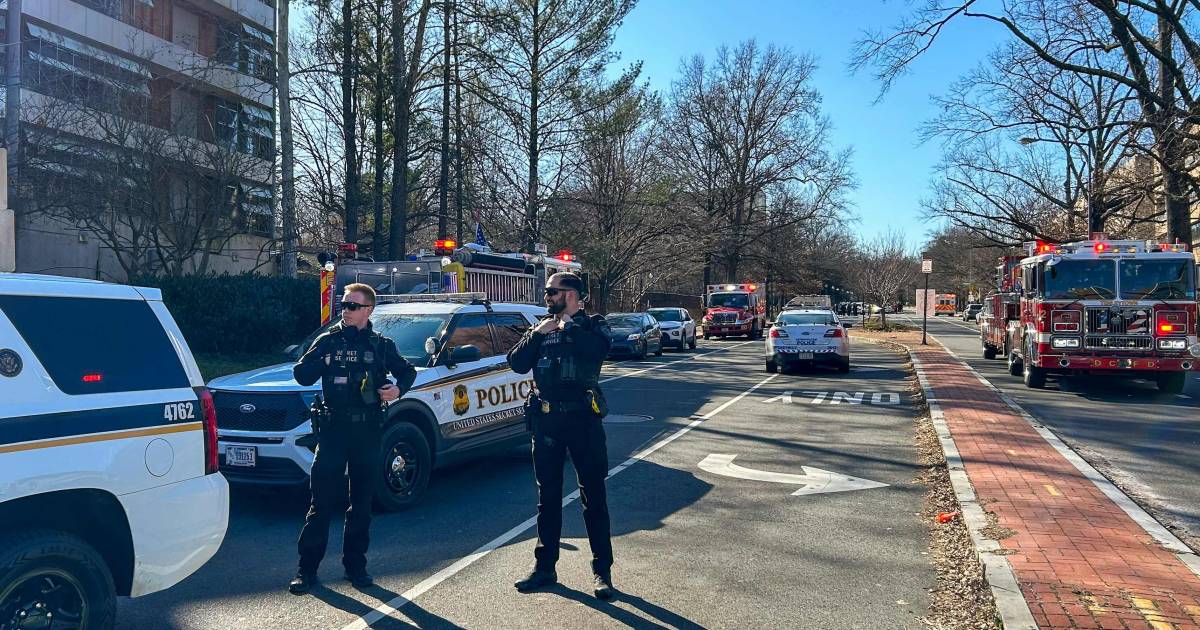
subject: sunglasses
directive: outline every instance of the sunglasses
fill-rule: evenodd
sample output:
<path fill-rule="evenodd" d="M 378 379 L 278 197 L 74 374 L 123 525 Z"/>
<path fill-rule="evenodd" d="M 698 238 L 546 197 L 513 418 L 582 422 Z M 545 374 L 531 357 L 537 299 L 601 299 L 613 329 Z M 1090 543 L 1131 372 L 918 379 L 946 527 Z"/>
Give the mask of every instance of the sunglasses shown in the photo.
<path fill-rule="evenodd" d="M 545 287 L 545 294 L 550 297 L 554 297 L 560 294 L 574 289 L 563 289 L 552 287 Z"/>
<path fill-rule="evenodd" d="M 346 310 L 352 311 L 356 311 L 363 308 L 368 308 L 374 305 L 355 303 L 356 302 L 341 301 L 341 307 Z"/>

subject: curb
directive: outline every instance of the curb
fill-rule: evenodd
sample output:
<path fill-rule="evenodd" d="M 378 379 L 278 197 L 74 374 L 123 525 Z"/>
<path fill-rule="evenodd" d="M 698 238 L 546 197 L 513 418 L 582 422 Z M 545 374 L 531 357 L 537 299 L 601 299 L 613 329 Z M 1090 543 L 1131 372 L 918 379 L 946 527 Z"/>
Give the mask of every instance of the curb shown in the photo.
<path fill-rule="evenodd" d="M 893 344 L 905 350 L 913 364 L 926 403 L 929 408 L 931 420 L 943 451 L 950 479 L 974 548 L 975 554 L 984 569 L 984 577 L 992 593 L 1003 627 L 1007 630 L 1037 630 L 1037 626 L 1010 564 L 999 543 L 983 535 L 983 530 L 989 525 L 985 513 L 978 501 L 966 472 L 960 455 L 936 398 L 933 394 L 922 364 L 910 347 L 903 343 L 862 338 L 866 342 L 882 345 Z"/>

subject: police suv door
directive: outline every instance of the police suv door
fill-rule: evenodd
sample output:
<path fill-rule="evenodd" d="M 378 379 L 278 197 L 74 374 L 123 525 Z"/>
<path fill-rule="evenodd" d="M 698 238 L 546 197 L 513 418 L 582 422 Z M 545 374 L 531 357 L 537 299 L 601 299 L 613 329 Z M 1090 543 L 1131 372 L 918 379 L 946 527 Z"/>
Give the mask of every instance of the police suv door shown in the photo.
<path fill-rule="evenodd" d="M 448 402 L 449 414 L 439 414 L 440 432 L 450 451 L 468 450 L 510 436 L 514 417 L 520 418 L 522 411 L 517 400 L 520 392 L 512 378 L 505 354 L 497 348 L 490 323 L 491 315 L 483 312 L 470 312 L 456 316 L 452 322 L 438 360 L 438 369 L 446 374 L 439 397 Z M 480 352 L 479 360 L 449 366 L 448 359 L 455 349 L 467 345 L 475 346 Z"/>

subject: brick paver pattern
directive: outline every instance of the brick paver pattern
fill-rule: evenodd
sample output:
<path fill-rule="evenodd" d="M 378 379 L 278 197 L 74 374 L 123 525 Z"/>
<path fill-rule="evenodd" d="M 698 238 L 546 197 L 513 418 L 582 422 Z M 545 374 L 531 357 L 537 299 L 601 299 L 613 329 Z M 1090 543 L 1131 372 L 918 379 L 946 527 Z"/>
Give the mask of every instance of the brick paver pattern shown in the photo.
<path fill-rule="evenodd" d="M 988 536 L 1000 539 L 1033 615 L 1040 628 L 1087 628 L 1165 630 L 1200 629 L 1200 579 L 1169 550 L 1164 548 L 1060 454 L 996 394 L 941 347 L 931 345 L 913 347 L 924 368 L 981 505 L 996 518 Z"/>

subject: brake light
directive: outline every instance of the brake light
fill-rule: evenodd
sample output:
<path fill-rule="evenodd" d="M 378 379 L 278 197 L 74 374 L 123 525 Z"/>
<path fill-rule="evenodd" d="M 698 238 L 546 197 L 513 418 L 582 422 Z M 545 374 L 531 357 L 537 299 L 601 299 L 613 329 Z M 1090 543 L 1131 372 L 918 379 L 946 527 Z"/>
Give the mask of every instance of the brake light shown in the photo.
<path fill-rule="evenodd" d="M 769 334 L 771 338 L 788 338 L 789 336 L 787 332 L 778 328 L 772 328 Z"/>
<path fill-rule="evenodd" d="M 842 328 L 838 327 L 836 328 L 832 328 L 826 332 L 824 336 L 828 338 L 839 338 L 844 336 Z"/>
<path fill-rule="evenodd" d="M 87 383 L 98 383 L 103 381 L 103 375 L 99 373 L 90 373 L 82 376 L 82 382 Z"/>
<path fill-rule="evenodd" d="M 219 472 L 217 425 L 215 406 L 212 396 L 208 389 L 204 387 L 198 387 L 194 389 L 198 394 L 202 409 L 203 415 L 204 449 L 205 475 Z"/>
<path fill-rule="evenodd" d="M 1159 335 L 1180 334 L 1186 334 L 1188 329 L 1188 315 L 1186 311 L 1159 311 L 1156 316 L 1156 329 Z"/>

